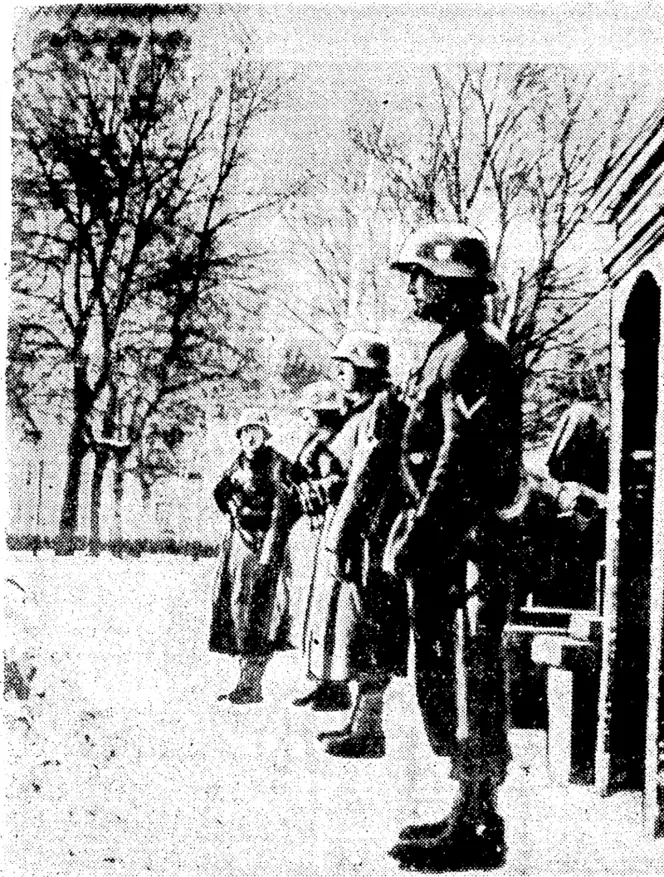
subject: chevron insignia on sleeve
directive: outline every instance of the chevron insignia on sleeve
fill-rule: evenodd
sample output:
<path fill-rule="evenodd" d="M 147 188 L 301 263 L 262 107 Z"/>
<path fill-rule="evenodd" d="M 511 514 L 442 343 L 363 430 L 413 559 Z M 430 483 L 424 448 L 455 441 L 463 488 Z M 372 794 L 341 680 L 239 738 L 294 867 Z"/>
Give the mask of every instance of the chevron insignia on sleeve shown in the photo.
<path fill-rule="evenodd" d="M 476 403 L 469 407 L 466 404 L 462 396 L 458 394 L 455 398 L 455 403 L 462 414 L 466 419 L 470 420 L 486 401 L 486 396 L 481 397 Z"/>

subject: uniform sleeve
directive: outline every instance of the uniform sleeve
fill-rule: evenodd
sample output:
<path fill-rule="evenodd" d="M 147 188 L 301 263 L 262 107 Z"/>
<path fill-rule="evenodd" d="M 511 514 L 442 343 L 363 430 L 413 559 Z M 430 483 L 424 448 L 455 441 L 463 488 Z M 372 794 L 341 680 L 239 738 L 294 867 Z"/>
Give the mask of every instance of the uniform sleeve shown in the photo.
<path fill-rule="evenodd" d="M 229 505 L 232 495 L 232 482 L 231 478 L 232 470 L 232 466 L 222 477 L 214 489 L 213 496 L 219 510 L 223 513 L 229 512 Z"/>
<path fill-rule="evenodd" d="M 357 443 L 346 482 L 328 536 L 327 548 L 343 555 L 345 545 L 370 525 L 373 512 L 386 490 L 386 480 L 389 476 L 389 469 L 385 464 L 391 446 L 390 441 L 396 434 L 390 435 L 388 431 L 390 399 L 387 393 L 381 393 L 369 409 L 357 437 Z M 395 469 L 399 449 L 398 442 L 393 442 Z"/>
<path fill-rule="evenodd" d="M 463 427 L 462 414 L 449 388 L 445 382 L 442 389 L 440 404 L 442 412 L 444 431 L 444 440 L 437 453 L 436 461 L 423 497 L 416 512 L 416 519 L 428 518 L 434 513 L 438 516 L 441 504 L 444 500 L 446 493 L 446 487 L 449 475 L 451 458 L 456 447 L 463 439 Z"/>
<path fill-rule="evenodd" d="M 570 479 L 566 477 L 569 460 L 568 461 L 569 452 L 574 444 L 581 422 L 576 409 L 572 406 L 560 417 L 549 442 L 547 465 L 548 472 L 553 479 L 558 482 L 563 482 Z"/>
<path fill-rule="evenodd" d="M 352 451 L 357 437 L 354 432 L 344 429 L 325 447 L 320 460 L 320 477 L 309 482 L 311 489 L 323 506 L 336 505 L 338 504 L 345 489 L 348 478 L 348 472 L 342 461 L 348 461 L 349 467 L 352 462 Z"/>
<path fill-rule="evenodd" d="M 596 411 L 588 403 L 579 403 L 572 406 L 564 413 L 556 427 L 549 446 L 548 469 L 550 476 L 558 482 L 576 481 L 601 492 L 606 489 L 608 480 L 608 443 L 605 431 L 600 427 Z"/>
<path fill-rule="evenodd" d="M 281 562 L 281 558 L 288 534 L 289 507 L 294 487 L 291 477 L 292 464 L 283 456 L 276 454 L 271 469 L 271 478 L 274 488 L 274 498 L 271 511 L 270 526 L 266 534 L 262 547 L 260 561 L 262 565 L 277 567 Z"/>

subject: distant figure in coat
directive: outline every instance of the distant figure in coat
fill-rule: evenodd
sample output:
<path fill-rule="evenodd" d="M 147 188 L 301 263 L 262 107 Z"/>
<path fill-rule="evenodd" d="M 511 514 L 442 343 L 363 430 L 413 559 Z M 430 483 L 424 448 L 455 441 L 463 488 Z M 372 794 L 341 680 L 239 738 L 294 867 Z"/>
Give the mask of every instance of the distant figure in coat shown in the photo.
<path fill-rule="evenodd" d="M 318 549 L 329 499 L 330 484 L 339 484 L 344 475 L 340 462 L 330 449 L 330 444 L 344 422 L 343 400 L 341 391 L 337 384 L 329 380 L 320 380 L 304 388 L 298 410 L 310 429 L 293 465 L 292 478 L 295 485 L 302 518 L 296 523 L 291 540 L 294 544 L 294 557 L 301 561 L 296 566 L 307 564 L 300 588 L 303 599 L 300 612 L 294 612 L 293 616 L 301 623 L 299 639 L 304 649 L 308 638 L 307 632 L 310 619 Z M 295 706 L 309 706 L 315 711 L 346 709 L 350 706 L 350 693 L 347 683 L 330 680 L 321 680 L 308 692 L 292 701 Z"/>
<path fill-rule="evenodd" d="M 310 675 L 323 682 L 357 683 L 357 696 L 350 722 L 341 729 L 318 734 L 330 755 L 355 758 L 377 758 L 385 754 L 385 738 L 382 725 L 384 694 L 392 675 L 406 675 L 409 632 L 406 583 L 390 578 L 382 569 L 382 559 L 389 530 L 401 503 L 402 492 L 399 474 L 400 441 L 405 409 L 389 379 L 389 345 L 378 336 L 362 331 L 346 334 L 333 355 L 338 365 L 338 380 L 348 402 L 348 419 L 329 447 L 341 463 L 343 478 L 328 478 L 329 507 L 319 547 L 306 634 L 306 651 Z"/>
<path fill-rule="evenodd" d="M 561 416 L 550 439 L 543 464 L 529 466 L 535 485 L 529 515 L 526 515 L 526 537 L 530 544 L 531 564 L 522 571 L 529 581 L 540 583 L 534 595 L 537 604 L 559 608 L 589 610 L 596 608 L 596 576 L 597 564 L 605 554 L 606 509 L 609 473 L 609 447 L 608 422 L 599 407 L 586 402 L 578 402 L 571 405 Z"/>
<path fill-rule="evenodd" d="M 576 402 L 563 413 L 550 440 L 547 465 L 550 485 L 555 491 L 561 513 L 578 515 L 581 519 L 581 525 L 594 516 L 599 508 L 605 508 L 609 477 L 609 444 L 608 423 L 599 408 L 586 402 Z"/>
<path fill-rule="evenodd" d="M 289 503 L 292 490 L 290 462 L 268 444 L 270 432 L 267 412 L 261 409 L 249 408 L 242 413 L 236 429 L 241 451 L 214 489 L 214 498 L 219 508 L 227 517 L 227 526 L 222 539 L 219 566 L 216 575 L 209 647 L 211 651 L 240 657 L 240 675 L 237 685 L 230 693 L 221 695 L 218 700 L 228 699 L 234 705 L 262 702 L 262 678 L 271 656 L 275 651 L 293 648 L 290 639 L 289 588 L 290 562 L 287 548 Z"/>

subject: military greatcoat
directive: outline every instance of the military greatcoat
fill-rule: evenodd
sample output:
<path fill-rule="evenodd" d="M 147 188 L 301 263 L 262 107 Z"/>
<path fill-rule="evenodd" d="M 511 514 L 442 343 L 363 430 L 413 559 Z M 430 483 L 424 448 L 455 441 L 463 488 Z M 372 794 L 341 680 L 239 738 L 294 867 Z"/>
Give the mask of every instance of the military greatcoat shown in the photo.
<path fill-rule="evenodd" d="M 501 650 L 501 637 L 507 611 L 508 589 L 505 579 L 505 543 L 498 512 L 513 501 L 518 492 L 520 476 L 520 392 L 511 356 L 492 328 L 482 324 L 449 337 L 441 336 L 432 344 L 420 369 L 411 377 L 405 398 L 410 411 L 404 428 L 401 467 L 410 505 L 394 524 L 386 559 L 394 552 L 400 574 L 411 578 L 417 696 L 429 740 L 436 754 L 452 756 L 455 775 L 481 770 L 504 770 L 508 756 Z"/>
<path fill-rule="evenodd" d="M 383 552 L 392 522 L 404 498 L 399 474 L 400 440 L 406 410 L 393 387 L 356 407 L 330 447 L 344 469 L 344 478 L 329 484 L 330 503 L 318 550 L 305 645 L 310 676 L 322 680 L 348 680 L 365 673 L 406 675 L 409 632 L 406 583 L 388 576 L 382 568 Z"/>
<path fill-rule="evenodd" d="M 253 656 L 269 654 L 275 650 L 291 648 L 289 593 L 290 585 L 290 560 L 288 548 L 289 512 L 292 502 L 291 463 L 271 446 L 265 445 L 259 449 L 251 459 L 241 452 L 216 486 L 214 496 L 219 509 L 228 515 L 221 545 L 219 566 L 215 577 L 212 618 L 209 644 L 210 650 L 232 655 Z"/>

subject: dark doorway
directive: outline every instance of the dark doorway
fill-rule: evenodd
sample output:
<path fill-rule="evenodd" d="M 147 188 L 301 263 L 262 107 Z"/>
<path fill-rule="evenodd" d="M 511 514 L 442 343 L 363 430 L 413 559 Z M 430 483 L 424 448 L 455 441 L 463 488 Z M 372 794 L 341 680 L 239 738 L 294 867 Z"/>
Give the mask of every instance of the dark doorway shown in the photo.
<path fill-rule="evenodd" d="M 623 382 L 624 393 L 622 451 L 620 462 L 620 517 L 618 543 L 618 606 L 615 648 L 614 684 L 611 708 L 610 736 L 615 765 L 614 786 L 621 788 L 643 788 L 648 664 L 650 575 L 653 554 L 654 472 L 657 405 L 659 336 L 661 297 L 660 288 L 650 273 L 644 272 L 638 278 L 628 299 L 620 329 L 625 351 Z"/>

